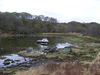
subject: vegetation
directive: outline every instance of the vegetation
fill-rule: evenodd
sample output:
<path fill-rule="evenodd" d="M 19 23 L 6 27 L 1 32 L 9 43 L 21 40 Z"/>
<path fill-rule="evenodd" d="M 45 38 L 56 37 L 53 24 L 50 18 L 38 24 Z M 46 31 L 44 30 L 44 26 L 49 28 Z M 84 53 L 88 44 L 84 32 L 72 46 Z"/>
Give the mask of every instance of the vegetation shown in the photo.
<path fill-rule="evenodd" d="M 16 71 L 27 70 L 28 70 L 29 67 L 25 66 L 13 66 L 15 67 L 11 66 L 13 67 L 4 68 L 0 68 L 0 75 L 13 75 Z"/>
<path fill-rule="evenodd" d="M 98 75 L 100 74 L 99 67 L 96 66 L 100 66 L 99 62 L 100 60 L 100 55 L 96 56 L 99 53 L 100 49 L 100 38 L 99 40 L 100 34 L 100 24 L 94 22 L 88 23 L 82 23 L 73 21 L 68 23 L 59 23 L 57 20 L 57 19 L 50 17 L 46 17 L 42 15 L 36 16 L 38 15 L 32 15 L 28 13 L 24 12 L 20 13 L 15 12 L 11 13 L 7 12 L 0 12 L 0 38 L 3 37 L 8 37 L 6 36 L 12 37 L 21 36 L 26 36 L 26 34 L 29 36 L 33 36 L 34 34 L 37 36 L 50 36 L 56 36 L 54 37 L 62 36 L 60 40 L 58 41 L 64 42 L 68 42 L 76 45 L 76 46 L 72 48 L 72 52 L 65 52 L 64 49 L 59 50 L 56 52 L 52 53 L 48 52 L 46 55 L 35 53 L 25 53 L 19 54 L 26 57 L 28 57 L 37 58 L 34 60 L 49 59 L 57 59 L 63 61 L 69 61 L 67 62 L 66 62 L 58 64 L 48 64 L 34 68 L 31 69 L 25 72 L 17 72 L 17 74 L 15 75 L 22 75 L 22 74 L 26 75 L 30 74 L 31 75 L 34 73 L 36 75 L 67 75 L 65 74 L 72 75 L 74 74 L 79 75 Z M 29 67 L 17 66 L 13 69 L 13 67 L 5 68 L 0 69 L 0 74 L 6 73 L 4 74 L 10 75 L 14 73 L 16 71 L 27 69 Z M 6 50 L 5 51 L 2 47 L 0 50 L 1 53 L 6 53 Z M 7 61 L 5 61 L 5 65 L 9 64 L 9 62 Z M 10 53 L 11 50 L 7 50 Z M 79 62 L 74 62 L 77 61 Z M 24 38 L 26 37 L 22 37 Z M 7 44 L 9 44 L 8 42 Z M 96 57 L 97 56 L 97 59 Z"/>
<path fill-rule="evenodd" d="M 72 62 L 68 62 L 58 63 L 59 64 L 55 63 L 51 63 L 40 66 L 38 67 L 28 69 L 30 70 L 24 71 L 20 71 L 15 74 L 18 75 L 24 75 L 22 74 L 26 75 L 30 74 L 31 75 L 100 75 L 100 62 L 99 64 L 100 60 L 100 53 L 99 53 L 96 58 L 97 59 L 93 60 L 90 64 L 80 64 L 80 63 L 76 61 Z"/>
<path fill-rule="evenodd" d="M 30 74 L 31 75 L 83 75 L 83 68 L 78 64 L 80 63 L 70 63 L 72 62 L 69 63 L 65 62 L 67 63 L 55 64 L 57 63 L 52 63 L 44 65 L 34 68 L 29 69 L 28 71 L 19 72 L 15 75 L 22 75 L 22 74 L 26 75 Z"/>
<path fill-rule="evenodd" d="M 14 13 L 4 12 L 0 12 L 0 33 L 4 34 L 2 33 L 17 34 L 27 34 L 42 33 L 66 33 L 70 32 L 74 33 L 72 32 L 81 33 L 87 35 L 96 36 L 100 36 L 100 24 L 94 22 L 88 23 L 82 23 L 73 21 L 68 23 L 59 23 L 57 20 L 57 19 L 51 17 L 47 17 L 46 15 L 46 17 L 42 15 L 36 16 L 38 15 L 32 15 L 28 13 L 24 12 L 20 13 L 12 12 Z"/>
<path fill-rule="evenodd" d="M 21 53 L 19 54 L 25 57 L 31 57 L 39 59 L 37 60 L 44 59 L 56 59 L 66 61 L 74 61 L 78 60 L 80 62 L 84 64 L 85 63 L 87 63 L 92 62 L 93 58 L 94 60 L 96 56 L 100 50 L 100 44 L 97 42 L 100 42 L 100 40 L 98 38 L 87 36 L 85 36 L 81 34 L 73 33 L 75 34 L 71 33 L 69 33 L 65 35 L 62 35 L 62 38 L 60 40 L 63 42 L 68 42 L 76 45 L 74 46 L 76 47 L 71 48 L 72 50 L 70 53 L 70 49 L 67 53 L 64 49 L 61 49 L 57 51 L 52 53 L 48 52 L 50 50 L 45 50 L 44 52 L 48 53 L 44 55 L 45 54 L 33 53 L 29 53 L 31 52 L 25 53 Z M 59 33 L 58 35 L 60 35 Z"/>

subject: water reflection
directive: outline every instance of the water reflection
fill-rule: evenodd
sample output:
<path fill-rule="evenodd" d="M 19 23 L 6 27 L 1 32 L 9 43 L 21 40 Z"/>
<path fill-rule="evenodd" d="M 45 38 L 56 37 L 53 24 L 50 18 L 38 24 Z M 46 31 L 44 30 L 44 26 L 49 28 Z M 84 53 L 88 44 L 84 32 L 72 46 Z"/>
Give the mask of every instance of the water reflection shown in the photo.
<path fill-rule="evenodd" d="M 0 38 L 0 55 L 7 54 L 15 53 L 20 51 L 23 50 L 24 50 L 29 47 L 33 47 L 35 49 L 39 49 L 40 48 L 36 41 L 45 37 L 46 36 L 42 36 L 28 37 L 22 37 L 24 36 L 17 37 L 16 36 L 12 37 Z M 61 39 L 63 37 L 55 37 L 51 36 L 53 37 L 47 37 L 50 42 L 49 44 L 48 42 L 48 46 L 53 46 L 55 43 L 60 42 L 62 41 L 58 39 Z M 42 46 L 41 45 L 41 47 L 42 47 Z"/>

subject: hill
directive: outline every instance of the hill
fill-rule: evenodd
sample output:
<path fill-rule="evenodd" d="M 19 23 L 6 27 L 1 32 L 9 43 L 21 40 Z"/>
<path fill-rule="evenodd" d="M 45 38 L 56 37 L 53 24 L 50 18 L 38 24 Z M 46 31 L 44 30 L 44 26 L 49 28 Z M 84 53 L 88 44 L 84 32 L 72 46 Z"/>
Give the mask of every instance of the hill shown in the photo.
<path fill-rule="evenodd" d="M 13 13 L 7 12 L 0 12 L 0 34 L 6 33 L 13 34 L 27 34 L 42 33 L 65 33 L 72 32 L 81 33 L 86 35 L 95 36 L 99 36 L 100 34 L 100 24 L 94 22 L 88 23 L 83 23 L 72 21 L 73 22 L 63 23 L 59 23 L 55 18 L 42 15 L 32 15 L 28 13 L 24 12 L 20 13 L 14 12 Z"/>

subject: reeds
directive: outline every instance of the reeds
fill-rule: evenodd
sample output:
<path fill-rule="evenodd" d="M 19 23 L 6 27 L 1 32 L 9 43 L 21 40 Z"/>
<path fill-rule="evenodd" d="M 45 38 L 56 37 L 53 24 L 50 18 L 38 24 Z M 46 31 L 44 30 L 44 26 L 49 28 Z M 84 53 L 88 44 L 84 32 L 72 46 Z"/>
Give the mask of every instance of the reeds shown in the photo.
<path fill-rule="evenodd" d="M 93 60 L 90 64 L 82 64 L 78 62 L 70 62 L 56 63 L 51 63 L 42 65 L 34 68 L 30 68 L 28 71 L 18 72 L 17 71 L 16 75 L 100 75 L 100 53 L 99 53 L 96 58 L 97 59 Z"/>

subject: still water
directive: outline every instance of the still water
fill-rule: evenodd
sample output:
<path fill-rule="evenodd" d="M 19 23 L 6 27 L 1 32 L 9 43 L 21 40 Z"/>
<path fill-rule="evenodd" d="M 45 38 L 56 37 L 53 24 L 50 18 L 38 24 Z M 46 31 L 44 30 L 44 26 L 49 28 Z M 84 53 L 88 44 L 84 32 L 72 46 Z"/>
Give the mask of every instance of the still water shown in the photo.
<path fill-rule="evenodd" d="M 19 52 L 19 51 L 27 49 L 29 47 L 33 47 L 33 49 L 38 49 L 38 43 L 37 45 L 36 41 L 42 39 L 43 38 L 47 38 L 49 41 L 48 46 L 52 46 L 60 42 L 67 42 L 67 39 L 66 41 L 62 39 L 64 39 L 64 37 L 62 36 L 51 36 L 53 37 L 49 36 L 15 36 L 11 37 L 6 37 L 2 38 L 4 37 L 0 38 L 0 55 L 2 55 L 14 53 Z"/>

